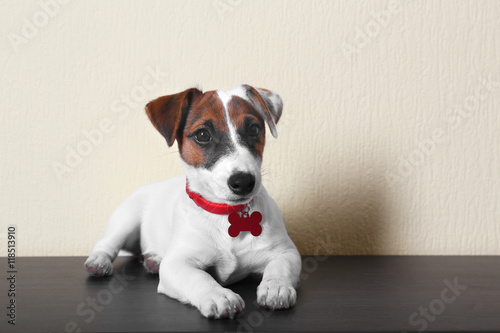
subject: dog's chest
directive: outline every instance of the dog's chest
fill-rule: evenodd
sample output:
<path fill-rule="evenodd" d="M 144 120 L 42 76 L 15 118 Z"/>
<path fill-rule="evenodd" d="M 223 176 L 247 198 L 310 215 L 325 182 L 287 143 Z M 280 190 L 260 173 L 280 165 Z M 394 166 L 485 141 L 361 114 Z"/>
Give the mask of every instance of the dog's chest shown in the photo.
<path fill-rule="evenodd" d="M 218 282 L 225 284 L 228 284 L 239 280 L 247 275 L 254 270 L 254 264 L 251 258 L 255 256 L 255 250 L 254 246 L 255 240 L 252 240 L 253 236 L 249 235 L 240 235 L 238 239 L 231 239 L 225 242 L 224 247 L 219 248 L 216 264 L 211 268 L 210 272 Z"/>

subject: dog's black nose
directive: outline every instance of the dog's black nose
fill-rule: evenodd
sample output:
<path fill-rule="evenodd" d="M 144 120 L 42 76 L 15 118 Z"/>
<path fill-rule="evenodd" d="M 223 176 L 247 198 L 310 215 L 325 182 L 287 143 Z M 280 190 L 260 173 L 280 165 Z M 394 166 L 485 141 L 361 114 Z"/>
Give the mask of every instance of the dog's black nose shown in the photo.
<path fill-rule="evenodd" d="M 255 185 L 255 178 L 252 174 L 248 173 L 241 172 L 237 172 L 231 176 L 228 180 L 228 185 L 232 192 L 235 194 L 243 196 L 248 194 L 254 189 Z"/>

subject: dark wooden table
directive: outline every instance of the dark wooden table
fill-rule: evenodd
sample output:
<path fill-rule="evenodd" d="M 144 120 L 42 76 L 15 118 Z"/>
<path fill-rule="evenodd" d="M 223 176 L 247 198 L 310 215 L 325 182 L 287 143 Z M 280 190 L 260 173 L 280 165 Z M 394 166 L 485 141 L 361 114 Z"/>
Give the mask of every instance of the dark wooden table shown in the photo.
<path fill-rule="evenodd" d="M 7 297 L 11 281 L 3 277 L 1 295 L 2 320 L 0 332 L 160 332 L 179 331 L 274 332 L 311 331 L 351 332 L 454 331 L 500 331 L 500 256 L 338 256 L 334 257 L 303 257 L 304 268 L 296 306 L 291 309 L 272 312 L 258 307 L 255 302 L 259 277 L 252 276 L 230 287 L 246 301 L 246 310 L 235 320 L 207 320 L 194 308 L 157 293 L 158 277 L 146 274 L 137 258 L 121 256 L 115 263 L 115 276 L 108 278 L 94 278 L 87 275 L 83 267 L 84 257 L 17 257 L 15 280 L 15 297 Z M 16 326 L 7 324 L 10 299 L 15 299 Z"/>

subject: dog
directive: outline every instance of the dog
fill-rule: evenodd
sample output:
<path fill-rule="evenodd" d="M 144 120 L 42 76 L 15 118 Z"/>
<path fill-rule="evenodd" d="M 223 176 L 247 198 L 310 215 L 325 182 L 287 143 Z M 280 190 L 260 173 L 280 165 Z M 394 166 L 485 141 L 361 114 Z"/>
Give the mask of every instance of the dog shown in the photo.
<path fill-rule="evenodd" d="M 113 273 L 112 263 L 121 249 L 144 255 L 144 268 L 151 273 L 159 273 L 158 292 L 194 306 L 207 318 L 233 318 L 246 307 L 243 299 L 225 286 L 240 280 L 252 273 L 262 273 L 262 280 L 257 289 L 257 301 L 259 305 L 273 310 L 293 307 L 301 269 L 301 256 L 288 234 L 279 208 L 262 184 L 261 167 L 265 141 L 266 123 L 273 137 L 277 137 L 276 125 L 282 113 L 283 104 L 279 95 L 269 90 L 241 85 L 229 91 L 219 90 L 203 92 L 195 87 L 176 94 L 160 97 L 146 104 L 146 112 L 151 122 L 164 138 L 170 148 L 176 140 L 185 175 L 179 176 L 141 187 L 127 197 L 111 215 L 102 237 L 95 245 L 85 263 L 86 270 L 92 275 L 107 276 Z"/>

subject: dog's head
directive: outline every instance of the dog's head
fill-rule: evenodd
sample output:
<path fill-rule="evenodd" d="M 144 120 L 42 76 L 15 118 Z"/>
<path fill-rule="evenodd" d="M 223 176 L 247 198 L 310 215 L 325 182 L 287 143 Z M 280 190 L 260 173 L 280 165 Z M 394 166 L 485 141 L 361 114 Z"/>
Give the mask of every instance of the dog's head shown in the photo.
<path fill-rule="evenodd" d="M 259 192 L 261 184 L 261 170 L 262 158 L 265 142 L 265 124 L 267 123 L 273 136 L 277 137 L 276 125 L 282 113 L 282 101 L 278 94 L 268 90 L 256 88 L 246 85 L 241 85 L 230 91 L 210 91 L 203 93 L 194 87 L 180 93 L 161 97 L 147 104 L 146 111 L 152 123 L 167 141 L 168 146 L 172 146 L 176 140 L 191 190 L 200 194 L 208 200 L 232 204 L 246 203 Z"/>

